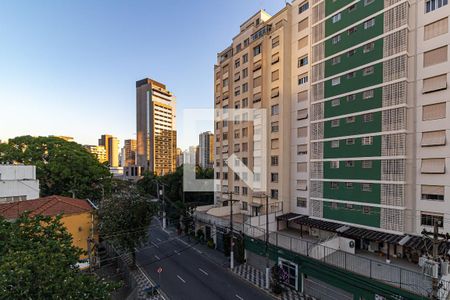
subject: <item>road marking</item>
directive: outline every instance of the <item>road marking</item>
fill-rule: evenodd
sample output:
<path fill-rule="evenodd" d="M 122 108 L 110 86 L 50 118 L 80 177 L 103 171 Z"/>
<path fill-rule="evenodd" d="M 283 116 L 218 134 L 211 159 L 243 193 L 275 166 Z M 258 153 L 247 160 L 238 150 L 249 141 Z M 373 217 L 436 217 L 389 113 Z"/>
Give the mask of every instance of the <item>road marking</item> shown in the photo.
<path fill-rule="evenodd" d="M 161 242 L 162 240 L 159 238 L 157 238 L 157 241 Z"/>
<path fill-rule="evenodd" d="M 243 300 L 245 299 L 243 298 L 237 294 L 235 295 L 238 299 Z"/>
<path fill-rule="evenodd" d="M 178 255 L 181 255 L 181 253 L 176 250 L 173 251 Z"/>
<path fill-rule="evenodd" d="M 156 248 L 160 248 L 159 247 L 156 243 L 152 242 L 151 242 Z"/>
<path fill-rule="evenodd" d="M 160 260 L 160 258 L 156 255 L 153 256 L 158 260 Z"/>
<path fill-rule="evenodd" d="M 186 281 L 178 275 L 177 274 L 178 279 L 184 283 L 186 283 Z"/>
<path fill-rule="evenodd" d="M 181 242 L 187 246 L 191 247 L 192 249 L 196 251 L 197 253 L 202 254 L 202 251 L 201 251 L 194 247 L 192 247 L 190 246 L 192 245 L 178 238 L 176 238 L 177 240 Z"/>
<path fill-rule="evenodd" d="M 208 276 L 208 273 L 202 269 L 200 268 L 198 268 L 200 272 L 201 272 L 207 276 Z"/>

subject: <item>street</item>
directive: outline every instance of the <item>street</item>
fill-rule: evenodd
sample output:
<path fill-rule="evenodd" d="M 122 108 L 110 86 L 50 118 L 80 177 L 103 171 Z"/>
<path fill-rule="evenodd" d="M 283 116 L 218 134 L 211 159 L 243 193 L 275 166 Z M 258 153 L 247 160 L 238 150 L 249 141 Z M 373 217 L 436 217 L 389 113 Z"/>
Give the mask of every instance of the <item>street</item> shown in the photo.
<path fill-rule="evenodd" d="M 193 245 L 195 241 L 188 244 L 180 239 L 173 233 L 170 234 L 158 227 L 153 226 L 150 230 L 150 242 L 149 246 L 141 248 L 137 254 L 138 263 L 156 283 L 160 284 L 163 291 L 172 299 L 193 299 L 197 300 L 230 299 L 242 300 L 259 299 L 273 299 L 269 295 L 232 274 L 225 268 L 214 261 Z M 158 273 L 159 267 L 162 272 Z"/>

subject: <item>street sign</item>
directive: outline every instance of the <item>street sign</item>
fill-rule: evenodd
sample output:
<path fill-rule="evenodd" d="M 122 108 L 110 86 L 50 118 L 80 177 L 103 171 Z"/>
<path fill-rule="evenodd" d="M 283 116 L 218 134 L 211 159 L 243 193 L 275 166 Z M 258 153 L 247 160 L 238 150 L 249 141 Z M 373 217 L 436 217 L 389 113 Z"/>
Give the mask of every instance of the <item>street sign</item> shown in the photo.
<path fill-rule="evenodd" d="M 160 267 L 157 269 L 157 273 L 162 273 L 163 270 L 162 267 Z"/>

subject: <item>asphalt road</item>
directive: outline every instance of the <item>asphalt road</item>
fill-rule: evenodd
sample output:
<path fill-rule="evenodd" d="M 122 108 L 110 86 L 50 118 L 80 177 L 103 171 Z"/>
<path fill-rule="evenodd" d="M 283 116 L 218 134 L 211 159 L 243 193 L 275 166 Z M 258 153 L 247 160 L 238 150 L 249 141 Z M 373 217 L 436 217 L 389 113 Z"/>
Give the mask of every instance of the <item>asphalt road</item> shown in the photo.
<path fill-rule="evenodd" d="M 170 234 L 158 227 L 150 230 L 150 239 L 151 243 L 148 247 L 144 247 L 139 250 L 137 254 L 137 262 L 155 282 L 159 283 L 162 289 L 170 299 L 176 300 L 180 299 L 199 300 L 212 300 L 216 299 L 237 300 L 249 300 L 253 299 L 264 300 L 274 299 L 269 295 L 232 274 L 222 266 L 208 257 L 200 250 L 193 246 L 188 245 L 174 234 Z M 160 266 L 163 270 L 160 275 L 156 272 Z"/>

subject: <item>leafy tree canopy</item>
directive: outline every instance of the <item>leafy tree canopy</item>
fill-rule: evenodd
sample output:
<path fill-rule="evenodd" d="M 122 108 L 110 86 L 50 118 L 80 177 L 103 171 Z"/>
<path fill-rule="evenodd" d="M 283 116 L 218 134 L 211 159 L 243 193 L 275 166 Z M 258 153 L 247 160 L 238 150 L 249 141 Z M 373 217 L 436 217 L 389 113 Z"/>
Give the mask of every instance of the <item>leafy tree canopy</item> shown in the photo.
<path fill-rule="evenodd" d="M 118 286 L 91 275 L 80 271 L 75 266 L 79 259 L 82 250 L 72 245 L 72 238 L 63 225 L 59 216 L 55 218 L 42 216 L 31 217 L 26 214 L 12 222 L 0 218 L 0 299 L 96 299 L 110 299 L 110 293 Z"/>
<path fill-rule="evenodd" d="M 104 192 L 108 192 L 110 188 L 111 175 L 106 165 L 100 164 L 93 154 L 89 153 L 83 146 L 74 142 L 69 142 L 56 137 L 42 137 L 22 136 L 9 140 L 8 144 L 0 144 L 0 163 L 19 163 L 27 165 L 35 165 L 37 170 L 37 177 L 40 182 L 41 196 L 57 195 L 70 196 L 74 195 L 78 198 L 88 198 L 94 200 L 100 200 Z"/>

